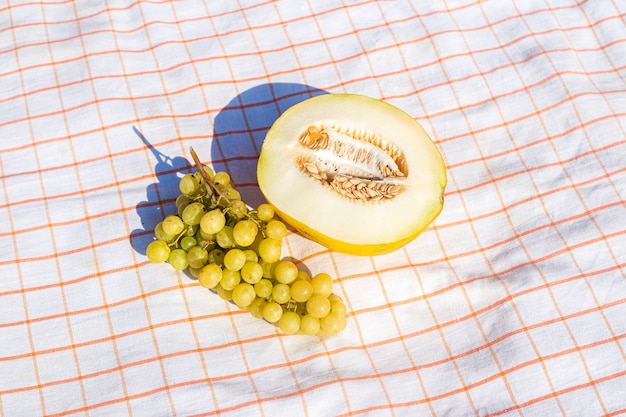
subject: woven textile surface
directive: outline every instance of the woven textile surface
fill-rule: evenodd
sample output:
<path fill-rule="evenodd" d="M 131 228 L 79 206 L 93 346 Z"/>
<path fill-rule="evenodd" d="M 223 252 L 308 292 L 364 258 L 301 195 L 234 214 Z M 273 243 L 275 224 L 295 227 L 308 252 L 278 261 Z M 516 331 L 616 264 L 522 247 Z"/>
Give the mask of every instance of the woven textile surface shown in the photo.
<path fill-rule="evenodd" d="M 412 1 L 263 1 L 7 0 L 0 7 L 0 416 L 612 416 L 626 413 L 626 3 L 620 0 Z M 423 126 L 444 158 L 448 179 L 443 212 L 416 240 L 389 254 L 371 257 L 345 255 L 325 248 L 289 228 L 281 253 L 312 273 L 328 272 L 347 307 L 347 328 L 329 338 L 287 335 L 201 286 L 188 275 L 148 261 L 144 252 L 158 221 L 175 210 L 179 178 L 193 169 L 190 147 L 209 167 L 228 172 L 250 207 L 265 202 L 256 179 L 256 165 L 266 132 L 284 110 L 310 97 L 330 93 L 356 93 L 380 99 L 403 110 Z"/>

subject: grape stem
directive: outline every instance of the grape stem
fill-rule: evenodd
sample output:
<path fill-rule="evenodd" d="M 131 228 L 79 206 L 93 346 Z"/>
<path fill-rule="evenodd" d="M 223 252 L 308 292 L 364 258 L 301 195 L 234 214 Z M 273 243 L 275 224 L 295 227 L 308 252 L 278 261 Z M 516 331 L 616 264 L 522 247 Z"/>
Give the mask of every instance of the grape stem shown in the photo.
<path fill-rule="evenodd" d="M 192 147 L 190 147 L 190 153 L 193 159 L 196 166 L 197 170 L 200 174 L 204 182 L 205 187 L 211 196 L 213 197 L 216 192 L 220 197 L 224 199 L 226 203 L 230 206 L 232 203 L 212 182 L 205 171 L 203 165 L 199 159 L 196 153 Z"/>

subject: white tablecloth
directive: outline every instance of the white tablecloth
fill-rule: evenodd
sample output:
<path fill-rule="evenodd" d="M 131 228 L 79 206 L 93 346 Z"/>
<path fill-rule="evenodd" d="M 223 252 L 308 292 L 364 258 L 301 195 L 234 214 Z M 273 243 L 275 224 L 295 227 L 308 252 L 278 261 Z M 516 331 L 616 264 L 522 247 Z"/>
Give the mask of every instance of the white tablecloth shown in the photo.
<path fill-rule="evenodd" d="M 0 10 L 0 416 L 499 416 L 610 416 L 626 413 L 626 206 L 626 3 L 620 0 L 416 1 L 155 1 L 96 0 L 40 2 L 7 0 Z M 229 172 L 250 206 L 264 201 L 256 181 L 256 161 L 267 129 L 285 109 L 313 95 L 344 92 L 368 95 L 400 107 L 423 125 L 444 157 L 449 174 L 443 212 L 423 234 L 399 251 L 376 257 L 356 257 L 333 252 L 290 230 L 282 254 L 299 260 L 311 273 L 329 272 L 348 307 L 348 326 L 341 334 L 322 340 L 300 335 L 287 336 L 166 266 L 151 264 L 144 255 L 155 224 L 174 209 L 178 178 L 191 169 L 190 146 L 208 166 Z"/>

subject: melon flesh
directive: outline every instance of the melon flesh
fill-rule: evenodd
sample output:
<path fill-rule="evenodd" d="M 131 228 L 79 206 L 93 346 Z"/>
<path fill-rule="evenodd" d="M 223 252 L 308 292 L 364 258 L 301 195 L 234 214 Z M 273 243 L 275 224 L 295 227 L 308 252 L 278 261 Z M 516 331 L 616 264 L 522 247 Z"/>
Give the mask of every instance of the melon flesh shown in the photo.
<path fill-rule="evenodd" d="M 414 239 L 437 217 L 443 206 L 443 194 L 446 184 L 445 166 L 441 156 L 428 135 L 420 125 L 406 113 L 382 101 L 355 94 L 327 94 L 308 99 L 292 107 L 277 119 L 266 135 L 258 162 L 257 175 L 260 190 L 282 219 L 304 235 L 333 250 L 356 255 L 377 255 L 395 250 Z M 336 176 L 354 178 L 355 182 L 396 184 L 402 189 L 398 194 L 374 200 L 366 198 L 348 198 L 313 176 L 302 165 L 306 163 L 313 164 L 329 178 Z M 335 150 L 329 144 L 315 149 L 314 134 L 307 136 L 307 131 L 311 126 L 324 132 L 326 143 L 334 144 Z M 387 177 L 376 167 L 386 165 L 398 172 L 398 176 Z M 369 159 L 362 162 L 367 152 Z M 371 139 L 359 139 L 366 136 Z"/>

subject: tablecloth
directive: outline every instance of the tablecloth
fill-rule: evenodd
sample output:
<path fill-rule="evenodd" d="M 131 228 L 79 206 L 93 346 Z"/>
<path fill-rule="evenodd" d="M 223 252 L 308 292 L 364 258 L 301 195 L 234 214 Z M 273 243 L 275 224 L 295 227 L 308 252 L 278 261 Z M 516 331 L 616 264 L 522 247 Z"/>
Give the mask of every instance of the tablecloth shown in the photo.
<path fill-rule="evenodd" d="M 610 416 L 626 414 L 626 3 L 620 0 L 413 1 L 331 0 L 314 1 L 9 0 L 0 4 L 0 412 L 1 416 Z M 423 126 L 444 158 L 448 178 L 443 211 L 421 236 L 395 252 L 373 257 L 350 256 L 328 250 L 290 229 L 281 250 L 312 273 L 329 272 L 347 306 L 347 328 L 340 334 L 326 338 L 284 334 L 201 286 L 188 275 L 148 261 L 144 253 L 156 223 L 174 210 L 179 177 L 192 170 L 191 147 L 205 164 L 229 173 L 249 206 L 264 202 L 256 180 L 256 163 L 267 129 L 285 109 L 310 97 L 329 93 L 356 93 L 380 99 L 401 108 Z"/>

